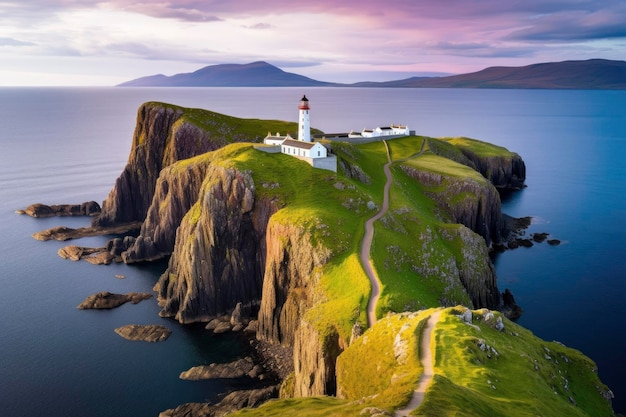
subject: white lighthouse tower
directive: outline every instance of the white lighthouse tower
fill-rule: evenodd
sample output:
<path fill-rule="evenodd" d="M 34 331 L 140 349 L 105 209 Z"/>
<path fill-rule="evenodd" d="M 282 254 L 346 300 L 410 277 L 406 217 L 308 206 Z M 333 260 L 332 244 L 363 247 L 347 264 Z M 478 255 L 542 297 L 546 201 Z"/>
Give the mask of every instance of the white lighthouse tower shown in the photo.
<path fill-rule="evenodd" d="M 298 141 L 311 142 L 310 126 L 309 111 L 309 101 L 304 94 L 300 101 L 299 106 L 299 116 Z"/>

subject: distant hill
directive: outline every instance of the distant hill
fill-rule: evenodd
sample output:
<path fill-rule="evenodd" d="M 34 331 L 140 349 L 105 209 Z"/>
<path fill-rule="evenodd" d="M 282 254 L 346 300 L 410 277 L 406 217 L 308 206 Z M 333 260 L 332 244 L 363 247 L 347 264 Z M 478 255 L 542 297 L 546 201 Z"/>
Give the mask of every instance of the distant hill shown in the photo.
<path fill-rule="evenodd" d="M 402 80 L 377 83 L 357 83 L 355 86 L 383 87 L 426 88 L 506 88 L 529 89 L 626 89 L 626 61 L 616 61 L 600 59 L 592 59 L 583 61 L 570 61 L 536 64 L 520 67 L 490 67 L 477 72 L 452 76 L 438 77 L 414 77 Z"/>
<path fill-rule="evenodd" d="M 183 73 L 170 76 L 166 76 L 161 74 L 139 78 L 120 84 L 120 86 L 131 87 L 159 86 L 166 87 L 184 87 L 188 86 L 203 87 L 276 87 L 299 86 L 328 86 L 333 84 L 315 80 L 304 76 L 284 71 L 266 62 L 259 61 L 247 64 L 223 64 L 204 67 L 192 73 Z"/>
<path fill-rule="evenodd" d="M 618 61 L 599 59 L 592 59 L 583 61 L 568 61 L 536 64 L 520 67 L 490 67 L 474 73 L 440 77 L 414 77 L 406 79 L 386 82 L 362 82 L 351 84 L 329 83 L 316 80 L 297 74 L 286 72 L 264 61 L 247 64 L 225 64 L 208 66 L 191 73 L 184 73 L 171 76 L 157 75 L 142 77 L 119 85 L 128 87 L 157 86 L 170 87 L 174 86 L 207 87 L 280 87 L 303 86 L 379 87 L 388 88 L 499 88 L 522 89 L 626 89 L 626 61 Z"/>

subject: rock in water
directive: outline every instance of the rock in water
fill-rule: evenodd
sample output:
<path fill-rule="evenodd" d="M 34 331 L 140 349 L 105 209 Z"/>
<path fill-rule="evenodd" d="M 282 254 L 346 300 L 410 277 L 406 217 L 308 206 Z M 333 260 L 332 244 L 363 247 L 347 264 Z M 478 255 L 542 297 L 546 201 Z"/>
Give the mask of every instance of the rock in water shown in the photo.
<path fill-rule="evenodd" d="M 181 373 L 179 378 L 185 380 L 198 380 L 222 378 L 226 378 L 230 379 L 243 377 L 249 374 L 253 369 L 255 365 L 253 361 L 250 357 L 246 357 L 233 362 L 221 364 L 213 364 L 206 366 L 199 366 L 193 367 L 188 370 Z"/>
<path fill-rule="evenodd" d="M 78 309 L 111 309 L 119 306 L 127 302 L 131 302 L 136 304 L 143 300 L 151 298 L 153 294 L 147 293 L 139 293 L 133 292 L 126 294 L 116 294 L 104 291 L 92 295 L 86 298 L 82 303 L 77 306 Z"/>
<path fill-rule="evenodd" d="M 23 210 L 20 210 L 20 213 L 26 214 L 32 217 L 41 218 L 59 216 L 94 216 L 100 214 L 101 210 L 99 204 L 94 201 L 92 201 L 79 204 L 74 204 L 54 205 L 50 206 L 39 203 L 33 204 Z"/>
<path fill-rule="evenodd" d="M 168 328 L 162 325 L 142 325 L 130 324 L 115 329 L 116 333 L 127 340 L 136 341 L 157 342 L 166 340 L 172 332 Z"/>

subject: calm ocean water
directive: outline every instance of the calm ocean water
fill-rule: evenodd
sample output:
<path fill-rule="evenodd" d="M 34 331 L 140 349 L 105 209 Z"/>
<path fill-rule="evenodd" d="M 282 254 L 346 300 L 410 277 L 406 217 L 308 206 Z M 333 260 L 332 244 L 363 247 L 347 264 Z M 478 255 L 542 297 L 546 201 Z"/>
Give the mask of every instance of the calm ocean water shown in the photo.
<path fill-rule="evenodd" d="M 500 289 L 510 288 L 525 312 L 519 322 L 544 339 L 557 340 L 584 352 L 598 363 L 600 378 L 614 390 L 616 411 L 626 410 L 625 356 L 626 336 L 622 305 L 626 289 L 626 163 L 626 92 L 598 91 L 406 89 L 196 88 L 128 89 L 116 88 L 0 88 L 0 317 L 0 376 L 0 408 L 2 416 L 153 416 L 180 403 L 210 399 L 225 389 L 220 383 L 180 381 L 177 374 L 194 365 L 231 360 L 246 351 L 241 340 L 208 336 L 197 327 L 183 327 L 157 316 L 159 309 L 154 299 L 108 311 L 80 311 L 75 308 L 87 295 L 104 290 L 115 292 L 150 291 L 164 265 L 133 267 L 122 265 L 98 266 L 61 260 L 55 252 L 67 243 L 34 241 L 30 234 L 59 224 L 74 227 L 89 224 L 89 218 L 33 219 L 13 212 L 35 202 L 53 204 L 103 200 L 123 168 L 129 153 L 137 108 L 144 101 L 155 100 L 208 109 L 240 117 L 295 120 L 299 96 L 305 92 L 311 101 L 311 125 L 330 133 L 394 123 L 406 123 L 420 134 L 434 136 L 467 136 L 499 144 L 521 154 L 528 167 L 527 189 L 508 197 L 503 206 L 506 214 L 536 218 L 528 233 L 545 230 L 564 242 L 556 248 L 543 244 L 504 253 L 495 259 Z M 165 343 L 151 344 L 124 341 L 112 329 L 128 323 L 163 323 L 175 331 Z M 80 240 L 82 246 L 101 246 L 105 237 Z"/>

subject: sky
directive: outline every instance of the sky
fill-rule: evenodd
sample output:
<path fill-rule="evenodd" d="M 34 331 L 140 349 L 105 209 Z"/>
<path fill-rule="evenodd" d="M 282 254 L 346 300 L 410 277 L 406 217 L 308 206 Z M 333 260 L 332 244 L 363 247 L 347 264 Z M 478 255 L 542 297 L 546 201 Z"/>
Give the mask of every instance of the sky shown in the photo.
<path fill-rule="evenodd" d="M 521 66 L 535 63 L 598 58 L 621 60 L 626 58 L 626 0 L 237 0 L 108 0 L 0 0 L 0 86 L 81 85 L 102 86 L 115 85 L 141 76 L 190 72 L 208 65 L 265 61 L 282 69 L 320 80 L 335 82 L 384 81 L 423 75 L 433 76 L 473 72 L 491 66 Z"/>

